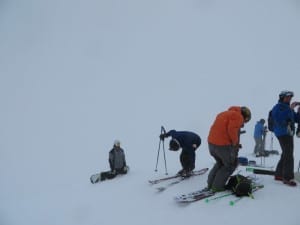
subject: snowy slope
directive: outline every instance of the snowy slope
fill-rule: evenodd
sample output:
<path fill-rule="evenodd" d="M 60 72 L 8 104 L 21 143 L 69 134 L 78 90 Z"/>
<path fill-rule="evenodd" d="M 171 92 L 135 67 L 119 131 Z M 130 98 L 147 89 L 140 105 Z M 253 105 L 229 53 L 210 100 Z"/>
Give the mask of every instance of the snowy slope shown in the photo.
<path fill-rule="evenodd" d="M 294 0 L 217 1 L 197 0 L 179 1 L 158 0 L 150 1 L 124 0 L 109 1 L 77 0 L 35 0 L 23 1 L 15 0 L 0 2 L 0 213 L 0 225 L 44 225 L 149 224 L 194 224 L 198 223 L 221 224 L 251 224 L 298 225 L 300 218 L 298 212 L 300 196 L 298 188 L 287 187 L 267 176 L 261 176 L 266 187 L 255 194 L 255 200 L 243 200 L 233 207 L 228 205 L 228 198 L 209 204 L 202 202 L 183 207 L 174 204 L 173 196 L 204 187 L 206 182 L 206 175 L 179 184 L 160 194 L 147 184 L 148 179 L 164 175 L 164 167 L 161 155 L 158 173 L 154 172 L 161 124 L 169 129 L 197 131 L 203 141 L 197 153 L 197 168 L 207 167 L 211 168 L 214 162 L 208 154 L 206 140 L 209 128 L 216 114 L 232 105 L 246 105 L 252 109 L 253 118 L 245 127 L 247 133 L 241 137 L 243 146 L 240 155 L 251 157 L 254 143 L 252 133 L 256 121 L 267 116 L 268 111 L 277 100 L 278 94 L 283 88 L 295 91 L 295 100 L 299 100 L 300 41 L 300 4 Z M 90 174 L 108 169 L 107 155 L 115 138 L 121 139 L 131 170 L 127 176 L 93 186 L 89 181 Z M 169 175 L 179 171 L 178 153 L 166 151 Z M 300 140 L 295 138 L 295 170 L 300 158 Z M 267 165 L 275 166 L 279 156 L 273 156 L 265 160 Z M 279 150 L 278 143 L 274 138 L 274 148 Z M 272 142 L 268 136 L 267 147 Z"/>

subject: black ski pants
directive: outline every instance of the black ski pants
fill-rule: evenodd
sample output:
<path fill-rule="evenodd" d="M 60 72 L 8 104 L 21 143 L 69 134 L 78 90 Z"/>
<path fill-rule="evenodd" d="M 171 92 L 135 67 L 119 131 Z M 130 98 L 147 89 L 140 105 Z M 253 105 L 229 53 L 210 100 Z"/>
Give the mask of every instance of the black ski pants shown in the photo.
<path fill-rule="evenodd" d="M 294 148 L 294 143 L 293 136 L 287 135 L 283 135 L 285 136 L 280 136 L 276 138 L 280 141 L 279 142 L 281 147 L 282 153 L 279 161 L 276 168 L 275 175 L 276 176 L 281 177 L 286 180 L 289 180 L 294 179 L 294 158 L 293 154 Z"/>

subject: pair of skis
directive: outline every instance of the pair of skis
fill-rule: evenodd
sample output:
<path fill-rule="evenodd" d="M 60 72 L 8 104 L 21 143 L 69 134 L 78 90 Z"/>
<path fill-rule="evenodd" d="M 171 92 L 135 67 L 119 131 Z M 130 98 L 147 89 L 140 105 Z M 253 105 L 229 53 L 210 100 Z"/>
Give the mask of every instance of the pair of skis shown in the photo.
<path fill-rule="evenodd" d="M 202 169 L 191 172 L 193 173 L 188 177 L 182 177 L 181 175 L 177 174 L 173 176 L 170 176 L 158 179 L 151 180 L 147 181 L 152 185 L 156 185 L 166 181 L 171 181 L 169 180 L 173 181 L 165 184 L 163 184 L 158 187 L 156 187 L 157 191 L 160 192 L 164 191 L 168 188 L 185 180 L 189 179 L 191 177 L 202 175 L 206 173 L 209 169 L 208 168 L 204 168 Z"/>
<path fill-rule="evenodd" d="M 179 203 L 190 203 L 202 200 L 205 200 L 206 203 L 213 201 L 229 196 L 233 196 L 234 194 L 230 191 L 214 192 L 211 191 L 206 189 L 195 191 L 190 193 L 177 196 L 174 197 L 174 200 Z M 234 198 L 229 201 L 229 204 L 233 206 L 234 205 L 242 199 L 248 196 L 243 196 L 239 197 L 235 196 Z M 257 185 L 252 189 L 252 193 L 264 187 L 263 185 Z M 249 197 L 253 198 L 253 195 L 251 194 Z"/>

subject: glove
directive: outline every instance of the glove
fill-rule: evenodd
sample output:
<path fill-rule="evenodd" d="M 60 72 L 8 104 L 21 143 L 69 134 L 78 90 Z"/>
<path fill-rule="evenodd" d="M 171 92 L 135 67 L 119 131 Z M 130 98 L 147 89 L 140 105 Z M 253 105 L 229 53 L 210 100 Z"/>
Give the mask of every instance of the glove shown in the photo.
<path fill-rule="evenodd" d="M 291 124 L 289 121 L 288 124 L 287 129 L 288 135 L 293 136 L 294 135 L 294 131 L 291 126 Z"/>
<path fill-rule="evenodd" d="M 295 107 L 300 105 L 300 102 L 292 102 L 290 106 L 293 110 Z"/>
<path fill-rule="evenodd" d="M 241 144 L 236 144 L 238 145 L 233 145 L 233 149 L 237 150 L 238 152 L 240 148 L 241 150 L 242 146 Z"/>
<path fill-rule="evenodd" d="M 126 172 L 128 171 L 128 166 L 124 166 L 123 171 Z"/>
<path fill-rule="evenodd" d="M 300 129 L 299 126 L 296 132 L 296 135 L 299 139 L 300 137 Z"/>
<path fill-rule="evenodd" d="M 163 141 L 166 136 L 164 135 L 166 134 L 160 134 L 159 138 L 161 138 L 159 139 Z"/>

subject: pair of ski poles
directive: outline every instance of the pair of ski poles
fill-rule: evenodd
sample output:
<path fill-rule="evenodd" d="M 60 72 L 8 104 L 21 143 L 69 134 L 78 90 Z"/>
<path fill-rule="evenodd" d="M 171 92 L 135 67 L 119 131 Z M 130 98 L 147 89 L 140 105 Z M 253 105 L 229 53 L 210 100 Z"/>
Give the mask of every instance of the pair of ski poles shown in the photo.
<path fill-rule="evenodd" d="M 167 169 L 166 158 L 164 143 L 164 139 L 161 139 L 160 137 L 158 151 L 157 155 L 157 159 L 156 163 L 155 172 L 157 172 L 157 169 L 159 157 L 160 153 L 161 145 L 162 142 L 162 146 L 164 158 L 165 170 L 165 174 L 168 175 Z M 162 125 L 161 128 L 161 133 L 159 134 L 165 134 L 166 132 L 165 128 Z"/>

